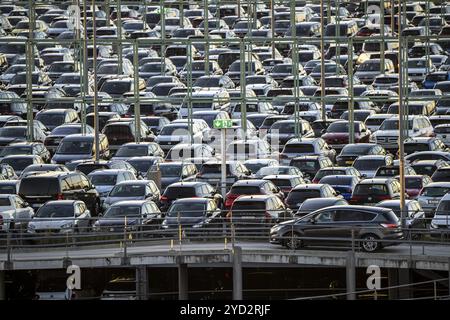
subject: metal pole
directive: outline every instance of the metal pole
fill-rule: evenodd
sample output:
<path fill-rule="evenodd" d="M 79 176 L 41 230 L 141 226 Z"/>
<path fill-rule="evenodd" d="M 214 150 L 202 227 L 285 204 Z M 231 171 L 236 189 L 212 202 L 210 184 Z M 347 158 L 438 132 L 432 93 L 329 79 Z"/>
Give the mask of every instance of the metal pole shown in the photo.
<path fill-rule="evenodd" d="M 122 49 L 123 51 L 122 44 L 122 27 L 121 8 L 121 0 L 118 0 L 117 9 L 117 21 L 118 41 L 119 41 L 117 46 L 118 50 L 118 73 L 120 76 L 123 72 L 123 64 Z"/>
<path fill-rule="evenodd" d="M 188 269 L 187 264 L 181 262 L 178 266 L 178 284 L 179 294 L 178 299 L 181 300 L 188 300 Z"/>
<path fill-rule="evenodd" d="M 236 245 L 233 249 L 233 300 L 242 300 L 243 296 L 242 291 L 242 248 Z"/>
<path fill-rule="evenodd" d="M 209 61 L 209 17 L 208 4 L 208 0 L 204 0 L 204 29 L 205 49 L 204 53 L 205 61 L 205 75 L 209 75 L 210 74 Z"/>
<path fill-rule="evenodd" d="M 247 108 L 246 103 L 246 89 L 245 85 L 246 67 L 247 62 L 245 48 L 245 44 L 243 40 L 244 39 L 240 39 L 240 75 L 240 83 L 241 105 L 241 125 L 243 133 L 243 135 L 242 139 L 245 140 L 247 139 L 247 127 L 246 118 L 247 120 L 246 113 Z"/>
<path fill-rule="evenodd" d="M 349 118 L 349 143 L 352 144 L 355 142 L 354 137 L 354 95 L 353 90 L 354 92 L 353 85 L 353 37 L 350 37 L 348 43 L 348 63 L 347 61 L 348 77 L 349 85 L 348 89 L 350 97 L 349 102 L 348 108 Z"/>
<path fill-rule="evenodd" d="M 404 77 L 404 63 L 402 60 L 404 51 L 402 38 L 401 31 L 401 14 L 402 0 L 399 0 L 398 17 L 398 31 L 399 53 L 399 159 L 400 165 L 399 163 L 400 184 L 401 188 L 400 193 L 400 200 L 401 222 L 402 228 L 406 227 L 405 214 L 405 173 L 404 168 L 405 164 L 404 157 L 404 125 L 404 112 L 403 89 L 405 80 Z"/>
<path fill-rule="evenodd" d="M 98 103 L 98 90 L 96 85 L 94 88 L 94 129 L 95 135 L 94 139 L 95 143 L 95 161 L 98 162 L 99 160 L 99 126 Z M 96 7 L 95 0 L 93 0 L 93 61 L 94 79 L 97 79 L 97 57 L 96 34 Z"/>
<path fill-rule="evenodd" d="M 148 300 L 149 290 L 148 271 L 146 266 L 138 266 L 135 273 L 136 275 L 136 287 L 137 299 L 140 300 Z"/>
<path fill-rule="evenodd" d="M 326 120 L 326 109 L 324 101 L 325 87 L 325 60 L 324 62 L 325 56 L 325 52 L 324 35 L 325 31 L 324 26 L 324 5 L 323 0 L 320 0 L 321 12 L 321 37 L 320 41 L 321 49 L 321 83 L 320 81 L 321 89 L 321 96 L 322 116 L 322 120 Z"/>
<path fill-rule="evenodd" d="M 347 252 L 346 275 L 346 282 L 347 300 L 356 300 L 356 293 L 355 295 L 356 287 L 356 277 L 355 260 L 355 256 L 353 251 L 349 251 Z"/>
<path fill-rule="evenodd" d="M 274 60 L 275 56 L 275 43 L 273 39 L 274 39 L 275 35 L 275 30 L 274 11 L 274 0 L 270 0 L 271 14 L 271 24 L 272 42 L 272 47 L 271 45 L 272 51 L 272 57 Z M 291 26 L 295 31 L 295 23 Z M 291 13 L 292 15 L 292 12 Z"/>
<path fill-rule="evenodd" d="M 83 101 L 81 105 L 82 111 L 81 113 L 84 117 L 86 114 L 86 103 L 87 105 L 86 96 L 88 93 L 89 70 L 88 67 L 88 45 L 87 22 L 87 13 L 86 0 L 83 0 L 83 29 L 84 27 L 83 33 L 84 37 L 83 46 L 83 68 L 82 66 L 83 74 L 83 82 L 82 99 Z M 82 123 L 82 133 L 85 134 L 86 132 L 86 123 L 85 119 Z M 94 78 L 94 88 L 97 88 L 97 78 Z"/>
<path fill-rule="evenodd" d="M 384 1 L 386 0 L 381 0 L 380 23 L 381 36 L 382 38 L 380 46 L 380 66 L 381 74 L 385 75 L 385 44 L 384 19 L 384 15 L 385 11 L 384 6 Z"/>
<path fill-rule="evenodd" d="M 138 41 L 139 40 L 135 39 L 133 48 L 134 53 L 133 55 L 134 77 L 134 96 L 135 130 L 136 131 L 135 138 L 135 142 L 139 143 L 141 140 L 141 122 L 140 107 L 140 103 L 139 98 L 140 100 L 139 89 L 139 72 L 138 67 L 139 69 L 138 50 Z"/>
<path fill-rule="evenodd" d="M 34 121 L 33 117 L 32 90 L 33 85 L 32 80 L 35 63 L 34 54 L 34 40 L 33 42 L 34 35 L 35 23 L 33 5 L 33 1 L 29 0 L 28 4 L 29 26 L 29 37 L 28 41 L 26 45 L 26 58 L 28 66 L 26 74 L 26 83 L 27 87 L 26 91 L 27 103 L 27 141 L 32 142 L 34 139 Z"/>
<path fill-rule="evenodd" d="M 187 78 L 187 85 L 188 91 L 187 95 L 188 103 L 188 127 L 190 139 L 190 143 L 192 144 L 196 141 L 193 141 L 193 123 L 192 112 L 193 114 L 192 107 L 192 81 L 193 83 L 192 76 L 192 44 L 190 40 L 188 40 L 187 54 L 188 56 L 187 64 L 188 68 L 187 73 L 188 71 Z"/>
<path fill-rule="evenodd" d="M 227 129 L 224 128 L 220 129 L 221 133 L 221 160 L 221 193 L 223 198 L 225 199 L 226 193 L 226 156 L 227 158 L 226 151 L 226 130 Z"/>

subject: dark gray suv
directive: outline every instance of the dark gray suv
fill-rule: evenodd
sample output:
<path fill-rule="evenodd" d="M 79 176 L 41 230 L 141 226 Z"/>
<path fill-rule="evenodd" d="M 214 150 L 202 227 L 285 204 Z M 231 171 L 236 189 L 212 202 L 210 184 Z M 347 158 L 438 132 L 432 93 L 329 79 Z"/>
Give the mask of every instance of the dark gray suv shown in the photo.
<path fill-rule="evenodd" d="M 348 246 L 352 240 L 352 231 L 357 244 L 366 252 L 373 252 L 378 250 L 385 246 L 399 244 L 399 241 L 389 242 L 385 240 L 402 240 L 403 234 L 399 219 L 391 209 L 349 205 L 347 206 L 333 206 L 318 210 L 301 218 L 280 223 L 271 228 L 270 235 L 270 243 L 281 244 L 291 249 L 297 249 L 307 245 L 342 246 Z"/>

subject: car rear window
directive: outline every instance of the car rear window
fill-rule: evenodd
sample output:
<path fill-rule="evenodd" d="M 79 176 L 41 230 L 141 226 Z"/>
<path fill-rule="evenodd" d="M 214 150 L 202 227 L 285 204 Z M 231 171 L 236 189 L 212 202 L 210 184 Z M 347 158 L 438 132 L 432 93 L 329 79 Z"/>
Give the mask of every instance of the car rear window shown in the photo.
<path fill-rule="evenodd" d="M 266 206 L 264 201 L 236 201 L 233 205 L 233 214 L 245 215 L 245 213 L 249 211 L 247 210 L 257 211 L 261 211 L 261 215 L 262 213 L 263 215 L 266 208 Z"/>
<path fill-rule="evenodd" d="M 283 151 L 285 153 L 299 153 L 297 154 L 304 153 L 314 153 L 314 147 L 313 145 L 305 144 L 289 144 L 287 145 L 286 145 Z"/>
<path fill-rule="evenodd" d="M 108 166 L 100 164 L 81 164 L 76 167 L 76 170 L 81 172 L 87 175 L 95 170 L 100 169 L 109 169 Z"/>
<path fill-rule="evenodd" d="M 317 198 L 321 196 L 320 191 L 318 190 L 294 190 L 289 193 L 287 200 L 288 203 L 302 202 L 307 199 L 312 198 Z"/>
<path fill-rule="evenodd" d="M 386 185 L 382 184 L 360 184 L 355 187 L 354 194 L 365 195 L 384 195 L 388 194 L 388 190 Z"/>
<path fill-rule="evenodd" d="M 196 196 L 195 188 L 191 187 L 168 187 L 165 193 L 165 196 L 171 199 L 194 197 Z"/>
<path fill-rule="evenodd" d="M 14 186 L 0 186 L 0 194 L 15 194 L 16 192 L 16 187 Z"/>
<path fill-rule="evenodd" d="M 406 188 L 409 189 L 421 189 L 423 185 L 422 186 L 423 181 L 422 178 L 407 178 L 405 181 Z"/>
<path fill-rule="evenodd" d="M 405 153 L 409 154 L 420 151 L 429 151 L 430 149 L 428 145 L 429 144 L 421 143 L 405 143 L 404 145 Z"/>
<path fill-rule="evenodd" d="M 19 193 L 22 195 L 40 195 L 44 196 L 48 195 L 57 194 L 59 191 L 59 182 L 57 178 L 37 177 L 28 177 L 30 178 L 25 178 L 21 181 L 20 186 Z"/>
<path fill-rule="evenodd" d="M 250 195 L 261 194 L 261 191 L 259 186 L 235 186 L 231 188 L 230 192 L 231 194 L 246 195 Z"/>
<path fill-rule="evenodd" d="M 425 187 L 421 195 L 423 196 L 430 197 L 442 197 L 450 191 L 450 188 L 446 187 Z"/>

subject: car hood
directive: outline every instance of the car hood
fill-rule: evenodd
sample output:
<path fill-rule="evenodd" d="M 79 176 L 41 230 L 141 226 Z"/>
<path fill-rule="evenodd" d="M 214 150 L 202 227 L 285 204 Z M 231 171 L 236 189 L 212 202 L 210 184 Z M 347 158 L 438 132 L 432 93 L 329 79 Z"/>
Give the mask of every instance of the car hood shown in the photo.
<path fill-rule="evenodd" d="M 52 157 L 52 161 L 56 162 L 57 163 L 63 163 L 70 162 L 75 160 L 92 159 L 92 155 L 90 154 L 56 154 Z"/>
<path fill-rule="evenodd" d="M 185 225 L 194 225 L 204 221 L 206 219 L 203 217 L 180 217 L 178 220 L 178 217 L 166 217 L 163 222 L 163 224 L 173 227 L 177 226 L 178 224 Z"/>
<path fill-rule="evenodd" d="M 138 196 L 134 197 L 108 197 L 105 199 L 105 203 L 110 204 L 110 205 L 115 203 L 119 201 L 134 200 L 143 200 L 146 198 L 143 196 Z"/>
<path fill-rule="evenodd" d="M 75 221 L 74 220 L 73 218 L 61 219 L 41 218 L 35 218 L 28 224 L 34 226 L 35 229 L 57 229 L 64 225 Z"/>

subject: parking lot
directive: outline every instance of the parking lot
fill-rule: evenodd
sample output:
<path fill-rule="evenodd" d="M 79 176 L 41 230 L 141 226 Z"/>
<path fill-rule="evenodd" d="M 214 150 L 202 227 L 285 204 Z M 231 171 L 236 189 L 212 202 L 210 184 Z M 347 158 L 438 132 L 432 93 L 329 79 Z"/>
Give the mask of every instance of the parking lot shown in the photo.
<path fill-rule="evenodd" d="M 58 243 L 57 239 L 82 234 L 99 241 L 108 235 L 135 233 L 147 238 L 171 237 L 178 240 L 199 236 L 234 236 L 237 231 L 242 237 L 295 249 L 311 245 L 337 246 L 351 242 L 369 253 L 410 240 L 448 239 L 450 203 L 450 4 L 445 1 L 407 1 L 401 6 L 388 0 L 380 1 L 236 1 L 92 1 L 18 2 L 0 1 L 0 230 L 7 239 L 28 245 L 37 239 Z"/>

